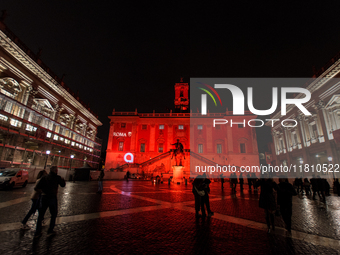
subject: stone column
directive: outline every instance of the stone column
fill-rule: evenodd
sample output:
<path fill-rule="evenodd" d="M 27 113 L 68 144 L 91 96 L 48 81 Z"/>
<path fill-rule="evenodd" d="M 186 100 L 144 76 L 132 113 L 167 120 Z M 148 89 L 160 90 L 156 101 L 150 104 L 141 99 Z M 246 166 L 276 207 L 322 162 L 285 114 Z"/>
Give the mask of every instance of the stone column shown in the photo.
<path fill-rule="evenodd" d="M 207 139 L 207 153 L 212 153 L 213 151 L 213 145 L 212 130 L 212 125 L 208 124 L 207 126 L 206 124 L 207 129 L 206 133 L 207 137 L 206 135 Z"/>
<path fill-rule="evenodd" d="M 108 140 L 107 150 L 112 150 L 113 135 L 114 129 L 114 123 L 112 120 L 110 123 L 110 128 Z"/>
<path fill-rule="evenodd" d="M 318 127 L 319 136 L 323 136 L 325 142 L 329 141 L 327 129 L 325 121 L 325 117 L 323 111 L 323 110 L 325 107 L 325 105 L 323 101 L 321 99 L 315 106 L 316 109 L 318 113 L 317 115 L 318 115 L 316 120 L 318 125 L 317 127 Z"/>
<path fill-rule="evenodd" d="M 136 135 L 137 131 L 137 124 L 138 123 L 134 122 L 132 124 L 132 133 L 130 147 L 131 152 L 135 152 L 136 151 L 136 147 L 137 133 Z"/>
<path fill-rule="evenodd" d="M 154 152 L 155 146 L 155 124 L 151 124 L 150 127 L 150 139 L 149 150 L 150 152 Z"/>
<path fill-rule="evenodd" d="M 226 126 L 227 130 L 227 141 L 228 147 L 227 145 L 228 153 L 233 153 L 233 143 L 232 128 L 231 129 L 230 125 L 226 125 L 227 127 Z"/>
<path fill-rule="evenodd" d="M 168 151 L 172 148 L 171 144 L 174 142 L 173 139 L 174 138 L 173 135 L 173 126 L 174 125 L 170 124 L 168 126 L 168 145 L 163 144 L 165 145 L 163 146 L 168 146 L 164 148 L 164 152 Z"/>

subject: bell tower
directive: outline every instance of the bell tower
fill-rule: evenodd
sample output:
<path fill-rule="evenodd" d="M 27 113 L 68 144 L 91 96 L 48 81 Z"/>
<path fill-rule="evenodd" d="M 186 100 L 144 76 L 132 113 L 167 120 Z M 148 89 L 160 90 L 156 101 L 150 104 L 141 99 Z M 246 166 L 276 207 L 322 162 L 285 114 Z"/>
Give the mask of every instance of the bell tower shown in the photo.
<path fill-rule="evenodd" d="M 184 83 L 183 80 L 183 78 L 181 78 L 180 81 L 180 83 L 176 83 L 174 87 L 175 87 L 175 98 L 174 102 L 175 106 L 176 109 L 180 109 L 180 111 L 187 111 L 189 108 L 189 96 L 188 91 L 189 93 L 189 87 L 188 83 Z"/>

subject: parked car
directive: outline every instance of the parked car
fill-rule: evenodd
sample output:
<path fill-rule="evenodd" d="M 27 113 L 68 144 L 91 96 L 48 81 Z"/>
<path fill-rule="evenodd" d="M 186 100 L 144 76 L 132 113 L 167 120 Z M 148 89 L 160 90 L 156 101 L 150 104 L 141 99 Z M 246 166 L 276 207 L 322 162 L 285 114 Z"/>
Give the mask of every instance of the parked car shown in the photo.
<path fill-rule="evenodd" d="M 130 179 L 141 179 L 142 176 L 139 174 L 132 173 L 130 176 Z"/>
<path fill-rule="evenodd" d="M 1 169 L 0 172 L 0 188 L 12 188 L 16 186 L 20 186 L 24 187 L 27 185 L 28 181 L 28 171 L 17 168 L 7 168 L 5 169 Z"/>

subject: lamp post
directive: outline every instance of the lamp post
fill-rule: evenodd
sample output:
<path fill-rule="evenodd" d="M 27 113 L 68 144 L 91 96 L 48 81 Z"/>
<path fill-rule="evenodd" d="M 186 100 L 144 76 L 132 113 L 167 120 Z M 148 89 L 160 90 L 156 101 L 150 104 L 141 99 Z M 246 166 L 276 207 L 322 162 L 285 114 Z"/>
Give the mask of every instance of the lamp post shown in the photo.
<path fill-rule="evenodd" d="M 50 152 L 48 149 L 46 152 L 46 158 L 44 168 L 45 171 L 46 169 L 48 157 L 50 153 Z"/>
<path fill-rule="evenodd" d="M 70 163 L 70 169 L 71 171 L 72 161 L 73 157 L 74 159 L 74 155 L 71 155 L 70 158 L 71 158 Z"/>
<path fill-rule="evenodd" d="M 72 164 L 72 160 L 74 157 L 74 155 L 71 155 L 70 158 L 71 158 L 70 163 L 70 174 L 72 170 L 71 168 Z M 75 182 L 75 171 L 73 174 L 73 182 Z"/>

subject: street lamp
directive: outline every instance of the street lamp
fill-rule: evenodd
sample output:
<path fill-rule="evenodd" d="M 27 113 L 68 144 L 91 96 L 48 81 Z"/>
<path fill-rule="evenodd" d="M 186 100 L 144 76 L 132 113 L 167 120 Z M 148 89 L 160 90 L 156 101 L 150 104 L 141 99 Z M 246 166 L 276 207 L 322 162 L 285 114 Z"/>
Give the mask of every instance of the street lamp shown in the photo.
<path fill-rule="evenodd" d="M 46 158 L 44 168 L 45 171 L 46 169 L 46 168 L 48 157 L 50 153 L 50 152 L 48 149 L 46 152 Z"/>
<path fill-rule="evenodd" d="M 71 158 L 70 163 L 70 169 L 71 171 L 72 161 L 73 157 L 74 159 L 74 155 L 71 155 L 70 158 Z"/>

